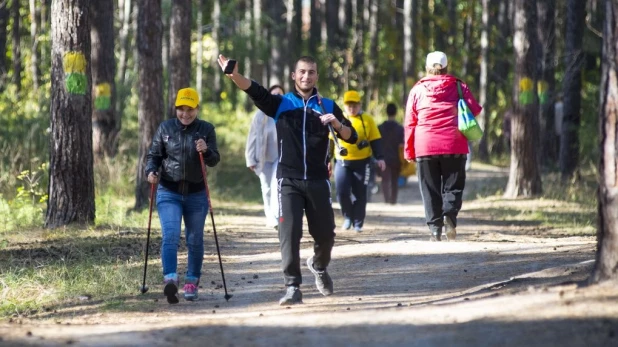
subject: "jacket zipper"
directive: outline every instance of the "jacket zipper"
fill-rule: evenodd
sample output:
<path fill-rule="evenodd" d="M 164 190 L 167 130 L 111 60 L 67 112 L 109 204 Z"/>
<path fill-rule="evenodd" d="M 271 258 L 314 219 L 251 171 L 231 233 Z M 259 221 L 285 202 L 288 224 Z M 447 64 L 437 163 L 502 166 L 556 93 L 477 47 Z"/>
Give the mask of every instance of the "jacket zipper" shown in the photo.
<path fill-rule="evenodd" d="M 309 103 L 309 101 L 316 95 L 312 95 L 306 102 L 303 98 L 304 107 L 303 124 L 303 154 L 304 174 L 304 178 L 306 181 L 307 177 L 307 162 L 306 157 L 307 159 L 306 138 L 306 127 L 307 107 Z"/>
<path fill-rule="evenodd" d="M 186 137 L 184 133 L 182 133 L 186 130 L 186 126 L 180 134 L 181 136 L 181 142 L 182 146 L 181 151 L 181 160 L 185 159 L 183 163 L 183 173 L 180 185 L 180 192 L 183 196 L 184 194 L 184 188 L 185 190 L 184 184 L 186 180 L 186 164 L 187 166 L 185 155 L 185 151 L 186 143 L 185 145 Z"/>

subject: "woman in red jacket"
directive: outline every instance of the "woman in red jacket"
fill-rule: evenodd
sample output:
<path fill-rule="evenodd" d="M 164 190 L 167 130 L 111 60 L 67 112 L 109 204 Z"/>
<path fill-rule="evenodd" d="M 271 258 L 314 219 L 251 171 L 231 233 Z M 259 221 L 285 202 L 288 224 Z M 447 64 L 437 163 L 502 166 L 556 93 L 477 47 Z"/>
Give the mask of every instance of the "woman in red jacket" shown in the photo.
<path fill-rule="evenodd" d="M 431 232 L 431 241 L 441 241 L 443 227 L 445 228 L 447 240 L 454 240 L 456 236 L 457 215 L 461 207 L 466 173 L 465 168 L 468 149 L 467 139 L 458 129 L 457 105 L 459 98 L 457 86 L 457 78 L 448 74 L 448 64 L 446 55 L 442 52 L 437 51 L 427 54 L 426 65 L 427 76 L 418 81 L 411 90 L 407 101 L 404 128 L 405 139 L 404 146 L 405 160 L 417 162 L 417 174 L 425 211 L 426 222 Z M 467 85 L 460 81 L 464 99 L 474 115 L 478 115 L 482 109 L 471 93 Z"/>

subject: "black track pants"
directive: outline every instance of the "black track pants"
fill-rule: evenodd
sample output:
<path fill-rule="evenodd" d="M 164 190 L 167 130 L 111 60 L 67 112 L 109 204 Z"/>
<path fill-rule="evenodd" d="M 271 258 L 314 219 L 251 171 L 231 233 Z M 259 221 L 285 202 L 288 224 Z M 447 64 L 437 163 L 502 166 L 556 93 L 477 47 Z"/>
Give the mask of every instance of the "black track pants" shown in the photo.
<path fill-rule="evenodd" d="M 302 235 L 303 212 L 306 214 L 309 232 L 314 240 L 314 268 L 321 270 L 326 269 L 330 262 L 332 248 L 334 244 L 335 232 L 334 214 L 332 206 L 330 182 L 326 180 L 304 180 L 284 178 L 279 180 L 280 208 L 279 231 L 280 247 L 285 286 L 302 284 L 300 252 L 300 242 Z"/>
<path fill-rule="evenodd" d="M 466 155 L 463 155 L 448 155 L 417 158 L 417 172 L 419 185 L 425 211 L 426 222 L 432 232 L 442 230 L 444 216 L 449 216 L 456 226 L 457 224 L 457 216 L 462 206 L 463 191 L 465 186 L 466 171 L 465 173 Z"/>

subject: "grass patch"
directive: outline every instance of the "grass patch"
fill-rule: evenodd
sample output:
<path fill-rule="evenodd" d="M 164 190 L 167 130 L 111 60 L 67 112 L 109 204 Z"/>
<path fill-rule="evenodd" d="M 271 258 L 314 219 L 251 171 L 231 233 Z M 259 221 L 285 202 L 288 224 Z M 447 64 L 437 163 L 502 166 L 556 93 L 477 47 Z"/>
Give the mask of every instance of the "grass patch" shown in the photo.
<path fill-rule="evenodd" d="M 106 307 L 119 301 L 121 297 L 137 295 L 141 285 L 143 270 L 143 256 L 144 234 L 140 232 L 120 233 L 108 229 L 96 230 L 72 230 L 68 229 L 57 232 L 22 232 L 21 237 L 30 240 L 29 242 L 9 242 L 9 246 L 0 250 L 0 262 L 4 265 L 0 273 L 0 281 L 2 288 L 0 295 L 0 317 L 19 316 L 27 316 L 43 311 L 48 311 L 62 303 L 73 302 L 89 302 L 93 300 L 103 300 Z M 147 276 L 148 283 L 158 283 L 160 279 L 160 268 L 151 260 L 159 258 L 160 236 L 151 235 L 151 246 L 149 251 L 152 255 Z"/>

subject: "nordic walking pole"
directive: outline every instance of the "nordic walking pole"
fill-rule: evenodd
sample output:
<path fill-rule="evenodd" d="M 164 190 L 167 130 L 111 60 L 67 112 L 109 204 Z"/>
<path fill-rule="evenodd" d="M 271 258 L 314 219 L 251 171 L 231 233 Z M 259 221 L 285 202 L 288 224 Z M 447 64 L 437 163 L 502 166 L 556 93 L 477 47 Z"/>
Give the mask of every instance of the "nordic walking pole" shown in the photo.
<path fill-rule="evenodd" d="M 207 175 L 204 163 L 203 156 L 202 152 L 199 152 L 200 161 L 206 192 L 210 215 L 213 228 L 213 233 L 215 241 L 218 257 L 222 278 L 225 295 L 224 297 L 227 302 L 234 295 L 228 294 L 226 284 L 222 263 L 220 250 L 217 237 L 214 216 L 211 202 L 210 198 L 209 189 L 207 181 Z"/>
<path fill-rule="evenodd" d="M 328 127 L 334 142 L 337 148 L 338 152 L 340 156 L 347 156 L 348 154 L 347 148 L 342 147 L 339 142 L 332 125 L 331 123 L 328 123 Z M 326 113 L 322 103 L 322 99 L 319 93 L 316 93 L 318 102 L 319 105 L 323 114 L 325 114 Z"/>
<path fill-rule="evenodd" d="M 149 290 L 145 283 L 146 279 L 149 248 L 150 233 L 151 229 L 151 224 L 153 205 L 155 186 L 154 184 L 151 184 L 150 194 L 149 211 L 149 215 L 147 231 L 147 239 L 145 249 L 145 256 L 143 276 L 143 282 L 142 286 L 140 290 L 141 294 L 145 294 Z"/>

